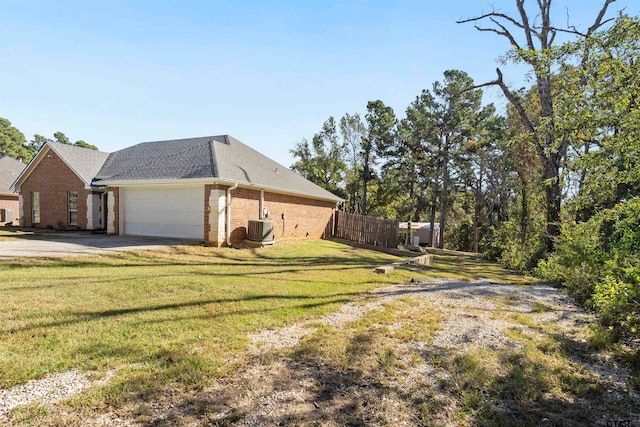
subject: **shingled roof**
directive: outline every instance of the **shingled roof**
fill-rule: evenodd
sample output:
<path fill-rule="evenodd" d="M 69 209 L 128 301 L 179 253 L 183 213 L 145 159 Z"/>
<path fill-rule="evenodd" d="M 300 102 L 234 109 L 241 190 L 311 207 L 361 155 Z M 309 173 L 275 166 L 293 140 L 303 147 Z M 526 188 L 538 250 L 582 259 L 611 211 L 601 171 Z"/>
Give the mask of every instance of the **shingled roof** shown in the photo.
<path fill-rule="evenodd" d="M 10 157 L 6 156 L 4 157 L 0 157 L 0 194 L 16 194 L 11 190 L 11 186 L 26 167 L 22 162 Z"/>
<path fill-rule="evenodd" d="M 269 189 L 327 200 L 340 201 L 343 200 L 232 137 L 227 135 L 140 143 L 131 147 L 112 153 L 95 177 L 94 183 L 99 185 L 111 183 L 133 183 L 141 181 L 172 181 L 184 179 L 209 179 L 248 185 L 264 189 Z"/>
<path fill-rule="evenodd" d="M 93 179 L 109 156 L 109 153 L 102 152 L 95 150 L 66 144 L 54 143 L 49 143 L 50 148 L 59 155 L 76 174 L 81 179 L 89 186 Z"/>
<path fill-rule="evenodd" d="M 20 186 L 49 151 L 49 149 L 58 155 L 73 172 L 84 182 L 87 187 L 91 185 L 93 179 L 109 156 L 109 153 L 102 152 L 95 150 L 71 145 L 52 142 L 47 142 L 41 148 L 36 155 L 23 171 L 19 175 L 13 184 L 17 191 Z"/>

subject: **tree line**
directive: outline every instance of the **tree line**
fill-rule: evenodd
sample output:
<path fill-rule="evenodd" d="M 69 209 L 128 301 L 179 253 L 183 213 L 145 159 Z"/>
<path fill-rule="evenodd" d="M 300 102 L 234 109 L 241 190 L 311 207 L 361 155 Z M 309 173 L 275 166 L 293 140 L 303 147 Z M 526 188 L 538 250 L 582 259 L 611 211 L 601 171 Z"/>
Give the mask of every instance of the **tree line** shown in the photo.
<path fill-rule="evenodd" d="M 365 116 L 346 114 L 337 120 L 330 116 L 311 140 L 302 139 L 291 151 L 295 161 L 292 169 L 344 199 L 343 211 L 403 220 L 439 223 L 440 244 L 452 249 L 480 252 L 514 269 L 531 271 L 566 286 L 578 300 L 599 312 L 601 319 L 616 331 L 638 335 L 640 312 L 640 70 L 637 63 L 640 50 L 640 18 L 622 13 L 609 17 L 612 0 L 605 0 L 584 32 L 573 26 L 555 27 L 550 0 L 541 0 L 526 8 L 524 0 L 515 0 L 517 12 L 513 16 L 496 11 L 459 21 L 504 38 L 511 48 L 501 59 L 529 66 L 528 88 L 509 88 L 499 67 L 495 81 L 476 83 L 464 70 L 446 70 L 442 78 L 420 93 L 400 117 L 381 100 L 368 102 Z M 509 103 L 501 114 L 492 104 L 482 105 L 482 90 L 488 86 L 498 86 Z M 566 40 L 557 44 L 559 34 Z"/>
<path fill-rule="evenodd" d="M 52 138 L 48 138 L 39 134 L 35 134 L 29 142 L 20 130 L 13 126 L 8 119 L 0 117 L 0 157 L 6 156 L 19 159 L 25 163 L 29 162 L 46 142 L 53 142 L 63 144 L 72 145 L 89 149 L 98 150 L 96 146 L 88 143 L 83 140 L 78 140 L 73 142 L 63 133 L 59 131 L 54 133 Z"/>

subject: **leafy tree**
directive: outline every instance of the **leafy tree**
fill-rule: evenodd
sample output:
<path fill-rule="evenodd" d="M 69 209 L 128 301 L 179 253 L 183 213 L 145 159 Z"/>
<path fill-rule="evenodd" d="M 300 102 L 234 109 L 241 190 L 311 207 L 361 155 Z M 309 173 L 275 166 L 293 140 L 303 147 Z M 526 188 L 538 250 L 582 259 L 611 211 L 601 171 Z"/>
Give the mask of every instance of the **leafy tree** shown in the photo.
<path fill-rule="evenodd" d="M 41 135 L 37 134 L 35 134 L 32 139 L 27 145 L 27 147 L 30 152 L 31 156 L 35 156 L 35 155 L 45 143 L 49 141 L 49 139 Z"/>
<path fill-rule="evenodd" d="M 638 103 L 640 92 L 640 73 L 637 66 L 637 59 L 640 52 L 640 19 L 622 15 L 609 30 L 596 32 L 590 39 L 566 46 L 568 52 L 589 50 L 590 54 L 580 67 L 566 66 L 560 76 L 566 90 L 558 96 L 559 104 L 572 111 L 564 121 L 567 131 L 571 130 L 573 149 L 569 164 L 572 174 L 578 177 L 577 185 L 572 186 L 569 201 L 575 210 L 576 223 L 567 215 L 555 254 L 539 264 L 539 272 L 548 279 L 561 283 L 580 301 L 597 311 L 601 320 L 612 329 L 617 336 L 632 335 L 637 339 L 640 326 L 640 171 L 636 163 L 640 153 L 640 110 Z"/>
<path fill-rule="evenodd" d="M 53 134 L 53 138 L 48 138 L 39 134 L 35 134 L 32 139 L 27 145 L 28 150 L 31 152 L 32 156 L 36 154 L 45 143 L 49 142 L 62 144 L 71 145 L 94 150 L 98 150 L 98 147 L 94 145 L 88 143 L 83 140 L 79 140 L 72 144 L 70 140 L 64 133 L 58 131 Z"/>
<path fill-rule="evenodd" d="M 498 79 L 475 87 L 498 85 L 506 97 L 516 110 L 521 121 L 534 142 L 537 153 L 543 166 L 546 195 L 546 249 L 552 252 L 555 238 L 560 235 L 561 213 L 561 200 L 562 196 L 560 173 L 569 143 L 568 136 L 559 132 L 557 125 L 558 116 L 554 103 L 552 85 L 553 76 L 558 66 L 566 59 L 564 50 L 556 48 L 555 41 L 558 32 L 569 33 L 588 41 L 599 28 L 609 21 L 604 19 L 609 5 L 615 0 L 605 0 L 593 23 L 585 33 L 580 33 L 575 27 L 559 28 L 554 26 L 551 17 L 551 0 L 538 0 L 536 10 L 527 10 L 524 0 L 515 0 L 518 13 L 515 17 L 494 10 L 480 16 L 458 21 L 459 23 L 491 21 L 490 27 L 475 26 L 479 31 L 495 33 L 507 39 L 512 49 L 508 57 L 514 61 L 529 65 L 533 73 L 540 107 L 540 121 L 536 123 L 523 106 L 523 99 L 506 85 L 500 68 L 496 69 Z M 588 42 L 578 58 L 579 68 L 585 68 L 590 52 Z M 517 37 L 517 32 L 521 32 L 521 38 Z"/>
<path fill-rule="evenodd" d="M 305 139 L 296 144 L 295 148 L 289 151 L 298 160 L 290 167 L 306 178 L 340 197 L 345 197 L 344 184 L 346 170 L 344 145 L 339 143 L 335 120 L 332 116 L 324 123 L 321 131 L 314 135 L 310 143 Z"/>
<path fill-rule="evenodd" d="M 640 171 L 637 166 L 637 160 L 640 156 L 640 71 L 638 67 L 638 57 L 640 53 L 640 19 L 622 15 L 609 30 L 597 34 L 589 40 L 591 55 L 585 63 L 584 69 L 569 68 L 565 74 L 569 83 L 560 100 L 572 110 L 571 114 L 567 114 L 570 126 L 574 131 L 573 137 L 575 141 L 573 155 L 569 167 L 578 176 L 573 201 L 577 221 L 587 221 L 599 210 L 612 208 L 624 200 L 640 195 Z M 582 43 L 574 43 L 574 49 L 583 51 Z M 575 81 L 581 81 L 585 83 L 576 89 Z"/>
<path fill-rule="evenodd" d="M 347 153 L 345 161 L 347 166 L 346 170 L 345 181 L 346 198 L 344 208 L 346 212 L 353 213 L 361 213 L 362 205 L 362 197 L 363 155 L 362 148 L 363 140 L 366 134 L 366 127 L 358 113 L 352 114 L 347 113 L 340 119 L 339 126 L 343 145 Z"/>
<path fill-rule="evenodd" d="M 496 114 L 493 105 L 489 105 L 477 114 L 474 135 L 462 144 L 460 157 L 458 164 L 460 192 L 464 195 L 462 207 L 466 213 L 470 213 L 470 223 L 466 224 L 467 236 L 462 233 L 458 232 L 460 242 L 467 242 L 456 246 L 460 249 L 468 250 L 478 253 L 481 249 L 481 241 L 487 238 L 491 225 L 495 226 L 504 219 L 509 195 L 510 178 L 509 159 L 504 148 L 504 118 Z"/>
<path fill-rule="evenodd" d="M 473 81 L 465 72 L 458 70 L 449 70 L 444 73 L 444 81 L 433 83 L 434 107 L 433 116 L 437 118 L 437 125 L 439 132 L 436 142 L 437 148 L 434 152 L 437 156 L 435 164 L 441 184 L 440 199 L 440 247 L 444 245 L 448 211 L 452 205 L 451 191 L 456 183 L 453 179 L 459 177 L 460 171 L 458 167 L 463 145 L 476 134 L 483 121 L 480 117 L 490 115 L 482 111 L 481 103 L 482 91 L 477 89 L 473 90 L 465 90 L 473 85 Z M 433 214 L 430 222 L 433 224 Z"/>
<path fill-rule="evenodd" d="M 376 177 L 374 169 L 375 159 L 377 154 L 385 152 L 388 146 L 392 145 L 394 137 L 394 130 L 396 123 L 396 117 L 392 108 L 386 105 L 380 100 L 368 101 L 366 118 L 367 126 L 367 133 L 362 142 L 362 156 L 363 160 L 362 177 L 363 190 L 362 193 L 362 214 L 367 215 L 367 184 Z"/>
<path fill-rule="evenodd" d="M 22 160 L 27 163 L 32 157 L 26 146 L 26 140 L 23 133 L 16 128 L 12 126 L 10 121 L 4 118 L 0 117 L 0 156 L 7 156 Z"/>

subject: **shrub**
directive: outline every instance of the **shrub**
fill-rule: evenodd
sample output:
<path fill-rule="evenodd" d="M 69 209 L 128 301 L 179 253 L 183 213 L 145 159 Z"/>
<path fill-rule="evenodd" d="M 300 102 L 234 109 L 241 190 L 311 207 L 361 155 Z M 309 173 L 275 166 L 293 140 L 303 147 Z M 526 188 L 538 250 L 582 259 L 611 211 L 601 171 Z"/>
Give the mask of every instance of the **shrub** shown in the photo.
<path fill-rule="evenodd" d="M 562 285 L 581 303 L 587 303 L 592 296 L 596 284 L 601 280 L 602 268 L 604 261 L 598 233 L 598 225 L 591 222 L 567 226 L 563 230 L 562 235 L 556 245 L 556 252 L 547 259 L 540 262 L 535 270 L 538 275 L 546 280 Z"/>
<path fill-rule="evenodd" d="M 608 276 L 600 283 L 596 285 L 593 297 L 593 305 L 599 314 L 603 323 L 613 328 L 619 328 L 628 333 L 637 334 L 640 327 L 640 286 L 637 274 L 635 280 L 622 281 L 612 276 Z"/>
<path fill-rule="evenodd" d="M 633 198 L 601 212 L 586 222 L 565 227 L 556 247 L 556 252 L 547 260 L 540 262 L 536 271 L 543 278 L 563 285 L 580 302 L 595 310 L 603 323 L 616 331 L 637 336 L 640 325 L 640 198 Z"/>
<path fill-rule="evenodd" d="M 483 254 L 486 259 L 497 261 L 507 268 L 519 271 L 531 271 L 537 264 L 544 253 L 543 233 L 530 233 L 523 244 L 520 240 L 519 226 L 514 221 L 509 221 L 502 224 L 501 228 L 491 230 L 491 240 L 486 240 L 483 246 L 484 250 Z"/>

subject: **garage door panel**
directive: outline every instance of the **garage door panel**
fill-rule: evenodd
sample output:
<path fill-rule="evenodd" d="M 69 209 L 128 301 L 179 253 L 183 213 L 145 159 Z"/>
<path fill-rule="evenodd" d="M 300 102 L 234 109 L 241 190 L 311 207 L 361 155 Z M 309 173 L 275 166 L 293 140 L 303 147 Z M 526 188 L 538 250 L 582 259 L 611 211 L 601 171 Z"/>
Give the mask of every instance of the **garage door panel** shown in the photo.
<path fill-rule="evenodd" d="M 204 187 L 186 187 L 164 188 L 151 187 L 141 188 L 127 188 L 124 192 L 124 234 L 166 237 L 174 237 L 202 239 L 204 234 Z"/>

